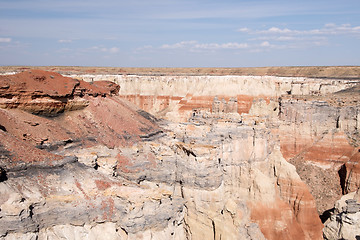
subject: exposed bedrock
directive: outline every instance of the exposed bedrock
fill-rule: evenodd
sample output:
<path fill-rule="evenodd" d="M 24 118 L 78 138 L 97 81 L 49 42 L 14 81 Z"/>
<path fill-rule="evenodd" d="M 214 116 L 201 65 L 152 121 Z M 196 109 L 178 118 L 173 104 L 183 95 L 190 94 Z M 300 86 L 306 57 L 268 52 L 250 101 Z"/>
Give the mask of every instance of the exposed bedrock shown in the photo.
<path fill-rule="evenodd" d="M 359 189 L 355 192 L 351 192 L 341 197 L 341 199 L 336 202 L 333 212 L 325 223 L 324 231 L 324 239 L 332 240 L 333 239 L 360 239 L 360 200 Z"/>
<path fill-rule="evenodd" d="M 282 99 L 281 104 L 281 111 L 280 118 L 283 122 L 279 129 L 280 135 L 280 143 L 283 155 L 292 163 L 296 166 L 299 174 L 302 178 L 309 186 L 313 195 L 317 200 L 318 209 L 320 213 L 333 208 L 334 202 L 344 194 L 355 191 L 359 188 L 359 169 L 358 165 L 360 160 L 359 143 L 359 134 L 358 129 L 360 118 L 360 107 L 359 103 L 349 103 L 347 99 L 337 99 L 335 103 L 325 99 Z M 333 95 L 330 100 L 337 98 Z"/>
<path fill-rule="evenodd" d="M 345 80 L 271 77 L 211 76 L 195 76 L 191 77 L 167 76 L 84 75 L 67 78 L 57 74 L 40 71 L 31 71 L 16 75 L 1 76 L 0 82 L 0 239 L 250 239 L 322 239 L 324 226 L 319 216 L 325 211 L 333 208 L 335 203 L 343 195 L 359 189 L 359 137 L 358 132 L 359 106 L 357 97 L 352 97 L 357 90 L 356 81 Z M 324 236 L 346 236 L 332 222 L 341 211 L 331 210 L 326 218 Z"/>
<path fill-rule="evenodd" d="M 327 218 L 335 203 L 342 195 L 352 191 L 356 191 L 359 187 L 359 135 L 358 131 L 359 121 L 359 82 L 355 80 L 298 78 L 293 77 L 221 76 L 158 76 L 85 75 L 77 77 L 91 81 L 96 81 L 102 79 L 108 79 L 121 85 L 120 95 L 143 109 L 152 113 L 157 117 L 180 122 L 190 121 L 195 124 L 211 124 L 214 118 L 224 121 L 235 121 L 252 126 L 264 125 L 268 129 L 272 129 L 273 133 L 279 136 L 280 149 L 286 160 L 295 165 L 298 173 L 309 188 L 316 201 L 316 207 L 324 222 Z"/>
<path fill-rule="evenodd" d="M 130 149 L 123 148 L 119 157 L 121 165 L 116 171 L 116 175 L 138 183 L 143 186 L 164 187 L 171 189 L 174 193 L 185 200 L 184 206 L 186 210 L 184 217 L 186 236 L 190 239 L 260 239 L 264 238 L 271 239 L 320 239 L 322 226 L 321 222 L 317 214 L 314 200 L 305 185 L 298 176 L 294 167 L 285 161 L 277 147 L 273 144 L 274 140 L 271 132 L 262 127 L 251 127 L 236 123 L 228 123 L 214 122 L 212 127 L 205 125 L 180 124 L 179 126 L 166 124 L 166 128 L 173 129 L 167 136 L 150 143 L 140 144 Z"/>
<path fill-rule="evenodd" d="M 118 83 L 121 87 L 119 92 L 120 96 L 132 102 L 142 109 L 156 116 L 175 121 L 187 121 L 190 115 L 197 111 L 208 111 L 214 113 L 237 113 L 239 114 L 248 113 L 254 101 L 261 99 L 268 101 L 273 98 L 276 102 L 279 96 L 284 95 L 300 95 L 327 94 L 349 88 L 355 85 L 357 81 L 351 80 L 317 79 L 293 77 L 251 76 L 160 76 L 106 75 L 80 75 L 76 76 L 72 76 L 86 81 L 93 82 L 101 80 L 106 80 Z"/>

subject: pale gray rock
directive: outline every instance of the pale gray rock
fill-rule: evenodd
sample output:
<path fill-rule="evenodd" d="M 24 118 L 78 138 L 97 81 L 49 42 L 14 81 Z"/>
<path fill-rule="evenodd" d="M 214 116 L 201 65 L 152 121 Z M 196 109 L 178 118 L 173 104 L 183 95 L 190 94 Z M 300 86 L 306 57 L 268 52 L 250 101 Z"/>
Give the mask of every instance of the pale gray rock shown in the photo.
<path fill-rule="evenodd" d="M 360 202 L 358 202 L 356 198 L 357 196 L 355 192 L 353 192 L 343 196 L 335 205 L 334 214 L 332 214 L 330 218 L 325 222 L 324 231 L 323 229 L 324 238 L 329 240 L 342 239 L 356 240 L 360 238 Z"/>

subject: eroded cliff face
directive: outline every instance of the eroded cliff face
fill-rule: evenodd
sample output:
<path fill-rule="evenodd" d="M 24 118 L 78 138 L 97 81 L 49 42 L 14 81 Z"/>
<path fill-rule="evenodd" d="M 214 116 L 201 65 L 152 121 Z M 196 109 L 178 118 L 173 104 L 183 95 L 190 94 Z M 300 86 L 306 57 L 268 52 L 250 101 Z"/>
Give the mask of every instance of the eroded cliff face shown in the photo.
<path fill-rule="evenodd" d="M 306 183 L 310 187 L 312 195 L 317 199 L 317 205 L 320 214 L 334 207 L 334 202 L 339 199 L 344 194 L 355 191 L 359 188 L 359 173 L 358 164 L 360 159 L 359 144 L 359 112 L 360 108 L 358 100 L 360 95 L 355 91 L 344 97 L 339 93 L 331 95 L 327 97 L 290 98 L 282 99 L 280 119 L 282 119 L 284 124 L 280 128 L 280 143 L 284 157 L 297 167 L 299 174 Z"/>
<path fill-rule="evenodd" d="M 122 85 L 121 93 L 122 97 L 160 118 L 181 122 L 189 121 L 198 124 L 209 124 L 213 118 L 222 119 L 226 121 L 237 121 L 250 126 L 264 125 L 275 135 L 271 141 L 278 142 L 281 153 L 287 161 L 295 165 L 297 172 L 308 187 L 311 193 L 315 198 L 317 211 L 324 222 L 333 210 L 334 204 L 342 195 L 352 191 L 356 191 L 359 187 L 358 167 L 359 157 L 359 137 L 358 133 L 359 119 L 359 95 L 358 80 L 350 79 L 316 79 L 301 77 L 239 76 L 136 76 L 110 75 L 101 76 L 85 75 L 80 77 L 89 81 L 107 79 Z"/>
<path fill-rule="evenodd" d="M 356 81 L 342 80 L 295 78 L 218 76 L 208 77 L 97 75 L 86 75 L 63 78 L 53 73 L 32 72 L 21 75 L 5 76 L 0 82 L 1 106 L 0 113 L 1 139 L 0 152 L 0 237 L 7 239 L 62 239 L 66 238 L 113 239 L 322 239 L 322 224 L 319 215 L 330 208 L 341 195 L 358 188 L 358 107 L 358 99 L 348 95 L 357 91 Z M 53 94 L 44 89 L 41 94 L 23 85 L 18 94 L 14 78 L 29 78 L 35 81 L 44 77 L 43 84 L 37 85 L 36 91 L 56 80 L 66 85 L 67 92 Z"/>

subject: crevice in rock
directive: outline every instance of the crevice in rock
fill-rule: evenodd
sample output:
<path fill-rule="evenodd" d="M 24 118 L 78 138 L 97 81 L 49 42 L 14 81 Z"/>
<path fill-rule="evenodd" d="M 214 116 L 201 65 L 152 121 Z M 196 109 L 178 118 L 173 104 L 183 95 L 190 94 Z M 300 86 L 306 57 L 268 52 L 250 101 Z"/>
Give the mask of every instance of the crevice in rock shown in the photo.
<path fill-rule="evenodd" d="M 0 166 L 0 182 L 3 182 L 7 180 L 8 179 L 7 176 L 6 171 L 2 168 Z"/>
<path fill-rule="evenodd" d="M 31 204 L 29 207 L 29 216 L 32 220 L 33 214 L 34 216 L 33 210 L 34 208 Z"/>
<path fill-rule="evenodd" d="M 1 130 L 5 132 L 7 132 L 6 128 L 4 126 L 0 124 L 0 130 Z"/>
<path fill-rule="evenodd" d="M 140 184 L 141 182 L 145 181 L 147 177 L 145 176 L 147 175 L 141 175 L 137 180 L 137 184 Z"/>
<path fill-rule="evenodd" d="M 186 238 L 187 240 L 192 238 L 191 235 L 192 237 L 192 233 L 190 227 L 187 222 L 185 217 L 184 219 L 183 217 L 183 221 L 185 232 Z M 188 213 L 188 209 L 185 203 L 184 206 L 184 212 L 185 216 L 188 214 L 187 211 Z"/>
<path fill-rule="evenodd" d="M 345 164 L 343 164 L 339 170 L 338 173 L 340 180 L 340 185 L 342 190 L 342 194 L 344 195 L 347 194 L 347 187 L 346 185 L 347 169 Z"/>
<path fill-rule="evenodd" d="M 96 161 L 95 164 L 94 169 L 97 170 L 98 170 L 99 166 L 100 167 Z"/>
<path fill-rule="evenodd" d="M 340 116 L 341 115 L 338 115 L 336 119 L 336 127 L 337 129 L 341 126 L 339 124 Z"/>
<path fill-rule="evenodd" d="M 181 180 L 180 181 L 180 186 L 181 196 L 184 200 L 185 197 L 184 196 L 183 184 Z"/>
<path fill-rule="evenodd" d="M 212 221 L 212 226 L 213 232 L 214 240 L 216 239 L 216 233 L 215 224 L 213 220 Z"/>
<path fill-rule="evenodd" d="M 326 219 L 329 219 L 334 212 L 335 208 L 330 208 L 332 209 L 329 209 L 325 211 L 319 216 L 323 224 L 328 220 Z"/>
<path fill-rule="evenodd" d="M 283 110 L 282 107 L 282 99 L 280 96 L 278 99 L 278 109 L 279 109 L 278 113 L 278 117 L 281 118 L 283 113 L 282 110 Z"/>
<path fill-rule="evenodd" d="M 128 235 L 128 231 L 124 228 L 120 227 L 121 230 L 127 235 Z M 117 231 L 119 230 L 117 229 L 116 229 Z"/>
<path fill-rule="evenodd" d="M 253 129 L 253 147 L 255 147 L 256 137 L 256 131 L 254 127 Z M 256 125 L 256 124 L 255 123 L 255 125 Z"/>
<path fill-rule="evenodd" d="M 193 149 L 189 149 L 182 145 L 178 144 L 176 146 L 180 149 L 188 156 L 193 155 L 191 156 L 196 157 L 196 154 L 191 150 Z"/>

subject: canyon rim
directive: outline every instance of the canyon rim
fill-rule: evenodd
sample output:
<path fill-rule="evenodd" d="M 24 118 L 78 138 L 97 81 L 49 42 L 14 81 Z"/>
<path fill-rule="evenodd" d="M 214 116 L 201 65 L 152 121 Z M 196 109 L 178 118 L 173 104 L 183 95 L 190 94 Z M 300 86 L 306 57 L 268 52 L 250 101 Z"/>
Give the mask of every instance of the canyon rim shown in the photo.
<path fill-rule="evenodd" d="M 224 69 L 169 69 L 50 67 L 0 67 L 0 194 L 0 239 L 198 239 L 359 239 L 360 235 L 360 138 L 359 134 L 360 114 L 360 67 L 296 67 Z"/>

